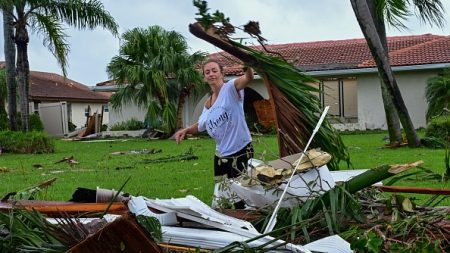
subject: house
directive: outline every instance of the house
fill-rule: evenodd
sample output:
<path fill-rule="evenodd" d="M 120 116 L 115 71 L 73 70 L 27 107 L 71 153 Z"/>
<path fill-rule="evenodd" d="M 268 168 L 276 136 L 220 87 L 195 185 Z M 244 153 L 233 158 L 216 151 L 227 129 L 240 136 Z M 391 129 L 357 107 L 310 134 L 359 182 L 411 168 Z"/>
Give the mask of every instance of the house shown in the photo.
<path fill-rule="evenodd" d="M 114 109 L 110 102 L 108 106 L 109 108 L 109 122 L 108 127 L 110 127 L 120 123 L 125 122 L 131 119 L 135 119 L 140 121 L 144 121 L 147 112 L 147 108 L 140 107 L 133 103 L 125 104 L 119 109 Z M 111 93 L 117 90 L 118 87 L 113 80 L 110 80 L 99 83 L 97 83 L 95 87 L 91 87 L 91 90 L 95 92 Z"/>
<path fill-rule="evenodd" d="M 377 69 L 373 60 L 365 39 L 348 39 L 344 40 L 323 41 L 270 45 L 266 46 L 267 50 L 281 54 L 286 60 L 303 71 L 319 80 L 318 86 L 323 92 L 320 98 L 322 104 L 330 106 L 329 114 L 333 115 L 336 120 L 335 127 L 342 130 L 387 129 L 381 93 L 381 87 Z M 427 108 L 427 103 L 424 96 L 426 83 L 428 79 L 441 73 L 442 69 L 450 67 L 450 36 L 441 36 L 429 34 L 421 35 L 388 37 L 389 54 L 392 68 L 396 76 L 399 87 L 415 128 L 426 127 L 425 115 Z M 255 113 L 254 102 L 269 98 L 265 87 L 261 78 L 256 77 L 252 84 L 246 89 L 244 108 L 250 120 L 257 121 Z M 230 79 L 243 74 L 241 65 L 237 59 L 227 53 L 221 52 L 209 55 L 223 65 L 226 78 Z M 185 126 L 195 123 L 201 113 L 204 102 L 209 95 L 197 98 L 190 97 L 185 105 L 182 119 Z M 129 110 L 133 111 L 136 118 L 143 118 L 145 110 L 138 111 L 134 109 L 124 107 L 125 115 L 129 115 Z M 96 90 L 111 90 L 110 82 L 104 82 L 95 87 Z M 261 46 L 255 47 L 262 50 Z"/>
<path fill-rule="evenodd" d="M 85 126 L 86 122 L 86 115 L 88 106 L 92 112 L 102 113 L 102 107 L 104 111 L 103 124 L 108 124 L 108 104 L 110 93 L 106 92 L 92 92 L 89 87 L 73 80 L 64 77 L 58 74 L 45 72 L 34 71 L 30 71 L 29 99 L 30 107 L 30 113 L 39 113 L 39 109 L 49 106 L 62 104 L 65 112 L 64 113 L 66 121 L 74 124 L 76 128 L 81 128 Z M 40 115 L 46 129 L 50 134 L 54 134 L 47 126 L 53 124 L 45 121 L 57 119 L 57 115 L 50 111 L 48 116 Z M 0 67 L 4 66 L 4 62 L 0 62 Z"/>

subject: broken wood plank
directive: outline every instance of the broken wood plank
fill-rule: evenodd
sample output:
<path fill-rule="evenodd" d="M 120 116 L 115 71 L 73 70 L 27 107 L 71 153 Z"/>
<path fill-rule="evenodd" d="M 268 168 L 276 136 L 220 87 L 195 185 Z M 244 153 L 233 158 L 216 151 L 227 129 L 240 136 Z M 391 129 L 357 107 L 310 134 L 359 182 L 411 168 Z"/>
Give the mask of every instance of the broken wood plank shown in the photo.
<path fill-rule="evenodd" d="M 23 200 L 12 203 L 10 202 L 0 202 L 0 211 L 7 211 L 13 208 L 25 208 L 30 210 L 34 209 L 40 212 L 49 216 L 57 216 L 62 213 L 75 214 L 79 215 L 85 213 L 103 213 L 107 208 L 109 203 L 78 203 L 74 202 L 52 201 L 40 201 L 26 200 Z M 128 210 L 127 206 L 121 202 L 114 202 L 109 209 L 107 213 L 114 214 L 125 214 Z"/>
<path fill-rule="evenodd" d="M 164 251 L 147 235 L 136 222 L 134 217 L 129 215 L 125 215 L 114 221 L 87 238 L 67 251 L 69 253 L 95 253 L 99 252 L 118 253 L 146 252 L 153 253 L 161 253 Z"/>

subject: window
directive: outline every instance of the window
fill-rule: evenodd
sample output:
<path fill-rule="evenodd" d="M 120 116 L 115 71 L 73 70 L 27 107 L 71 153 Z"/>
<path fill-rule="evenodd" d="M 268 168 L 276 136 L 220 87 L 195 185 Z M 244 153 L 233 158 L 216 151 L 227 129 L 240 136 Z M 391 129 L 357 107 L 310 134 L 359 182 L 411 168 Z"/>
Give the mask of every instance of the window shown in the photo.
<path fill-rule="evenodd" d="M 357 118 L 357 83 L 355 78 L 348 78 L 344 79 L 331 79 L 323 80 L 320 85 L 320 90 L 323 91 L 320 96 L 321 101 L 323 106 L 330 106 L 329 113 L 334 116 L 346 118 Z"/>

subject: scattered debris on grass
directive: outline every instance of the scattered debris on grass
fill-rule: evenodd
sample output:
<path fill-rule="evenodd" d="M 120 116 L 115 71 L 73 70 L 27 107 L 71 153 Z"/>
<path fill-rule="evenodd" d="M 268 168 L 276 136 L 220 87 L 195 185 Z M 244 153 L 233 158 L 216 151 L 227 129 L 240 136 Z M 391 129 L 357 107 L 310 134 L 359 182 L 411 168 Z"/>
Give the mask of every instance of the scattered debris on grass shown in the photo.
<path fill-rule="evenodd" d="M 195 155 L 194 156 L 192 146 L 188 151 L 182 154 L 175 156 L 170 155 L 168 156 L 158 158 L 154 159 L 145 159 L 141 162 L 144 163 L 156 163 L 173 162 L 180 161 L 197 160 L 198 158 L 199 157 Z"/>
<path fill-rule="evenodd" d="M 110 153 L 112 155 L 132 155 L 139 154 L 137 155 L 146 154 L 154 154 L 162 152 L 162 150 L 160 149 L 142 149 L 140 150 L 121 151 L 118 151 Z"/>
<path fill-rule="evenodd" d="M 10 169 L 6 167 L 0 167 L 0 173 L 5 173 L 10 171 Z"/>
<path fill-rule="evenodd" d="M 76 160 L 75 160 L 73 156 L 69 156 L 71 157 L 64 157 L 64 158 L 60 160 L 55 162 L 55 164 L 62 163 L 64 162 L 69 164 L 70 165 L 78 164 L 79 162 Z"/>

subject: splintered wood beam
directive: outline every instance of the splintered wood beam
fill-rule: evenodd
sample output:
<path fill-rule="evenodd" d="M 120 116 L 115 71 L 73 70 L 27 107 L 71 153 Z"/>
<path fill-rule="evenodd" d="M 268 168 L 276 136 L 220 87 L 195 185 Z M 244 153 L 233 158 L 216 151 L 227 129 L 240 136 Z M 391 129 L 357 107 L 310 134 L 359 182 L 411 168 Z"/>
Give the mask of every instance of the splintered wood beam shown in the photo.
<path fill-rule="evenodd" d="M 8 202 L 0 202 L 0 211 L 7 211 L 13 208 L 25 208 L 29 210 L 35 209 L 41 213 L 46 214 L 50 216 L 57 216 L 63 213 L 73 214 L 96 213 L 101 213 L 105 211 L 110 203 L 78 203 L 74 202 L 52 201 L 19 200 L 13 204 Z M 115 214 L 123 214 L 128 211 L 128 207 L 124 203 L 120 202 L 114 202 L 108 210 L 108 213 Z"/>

